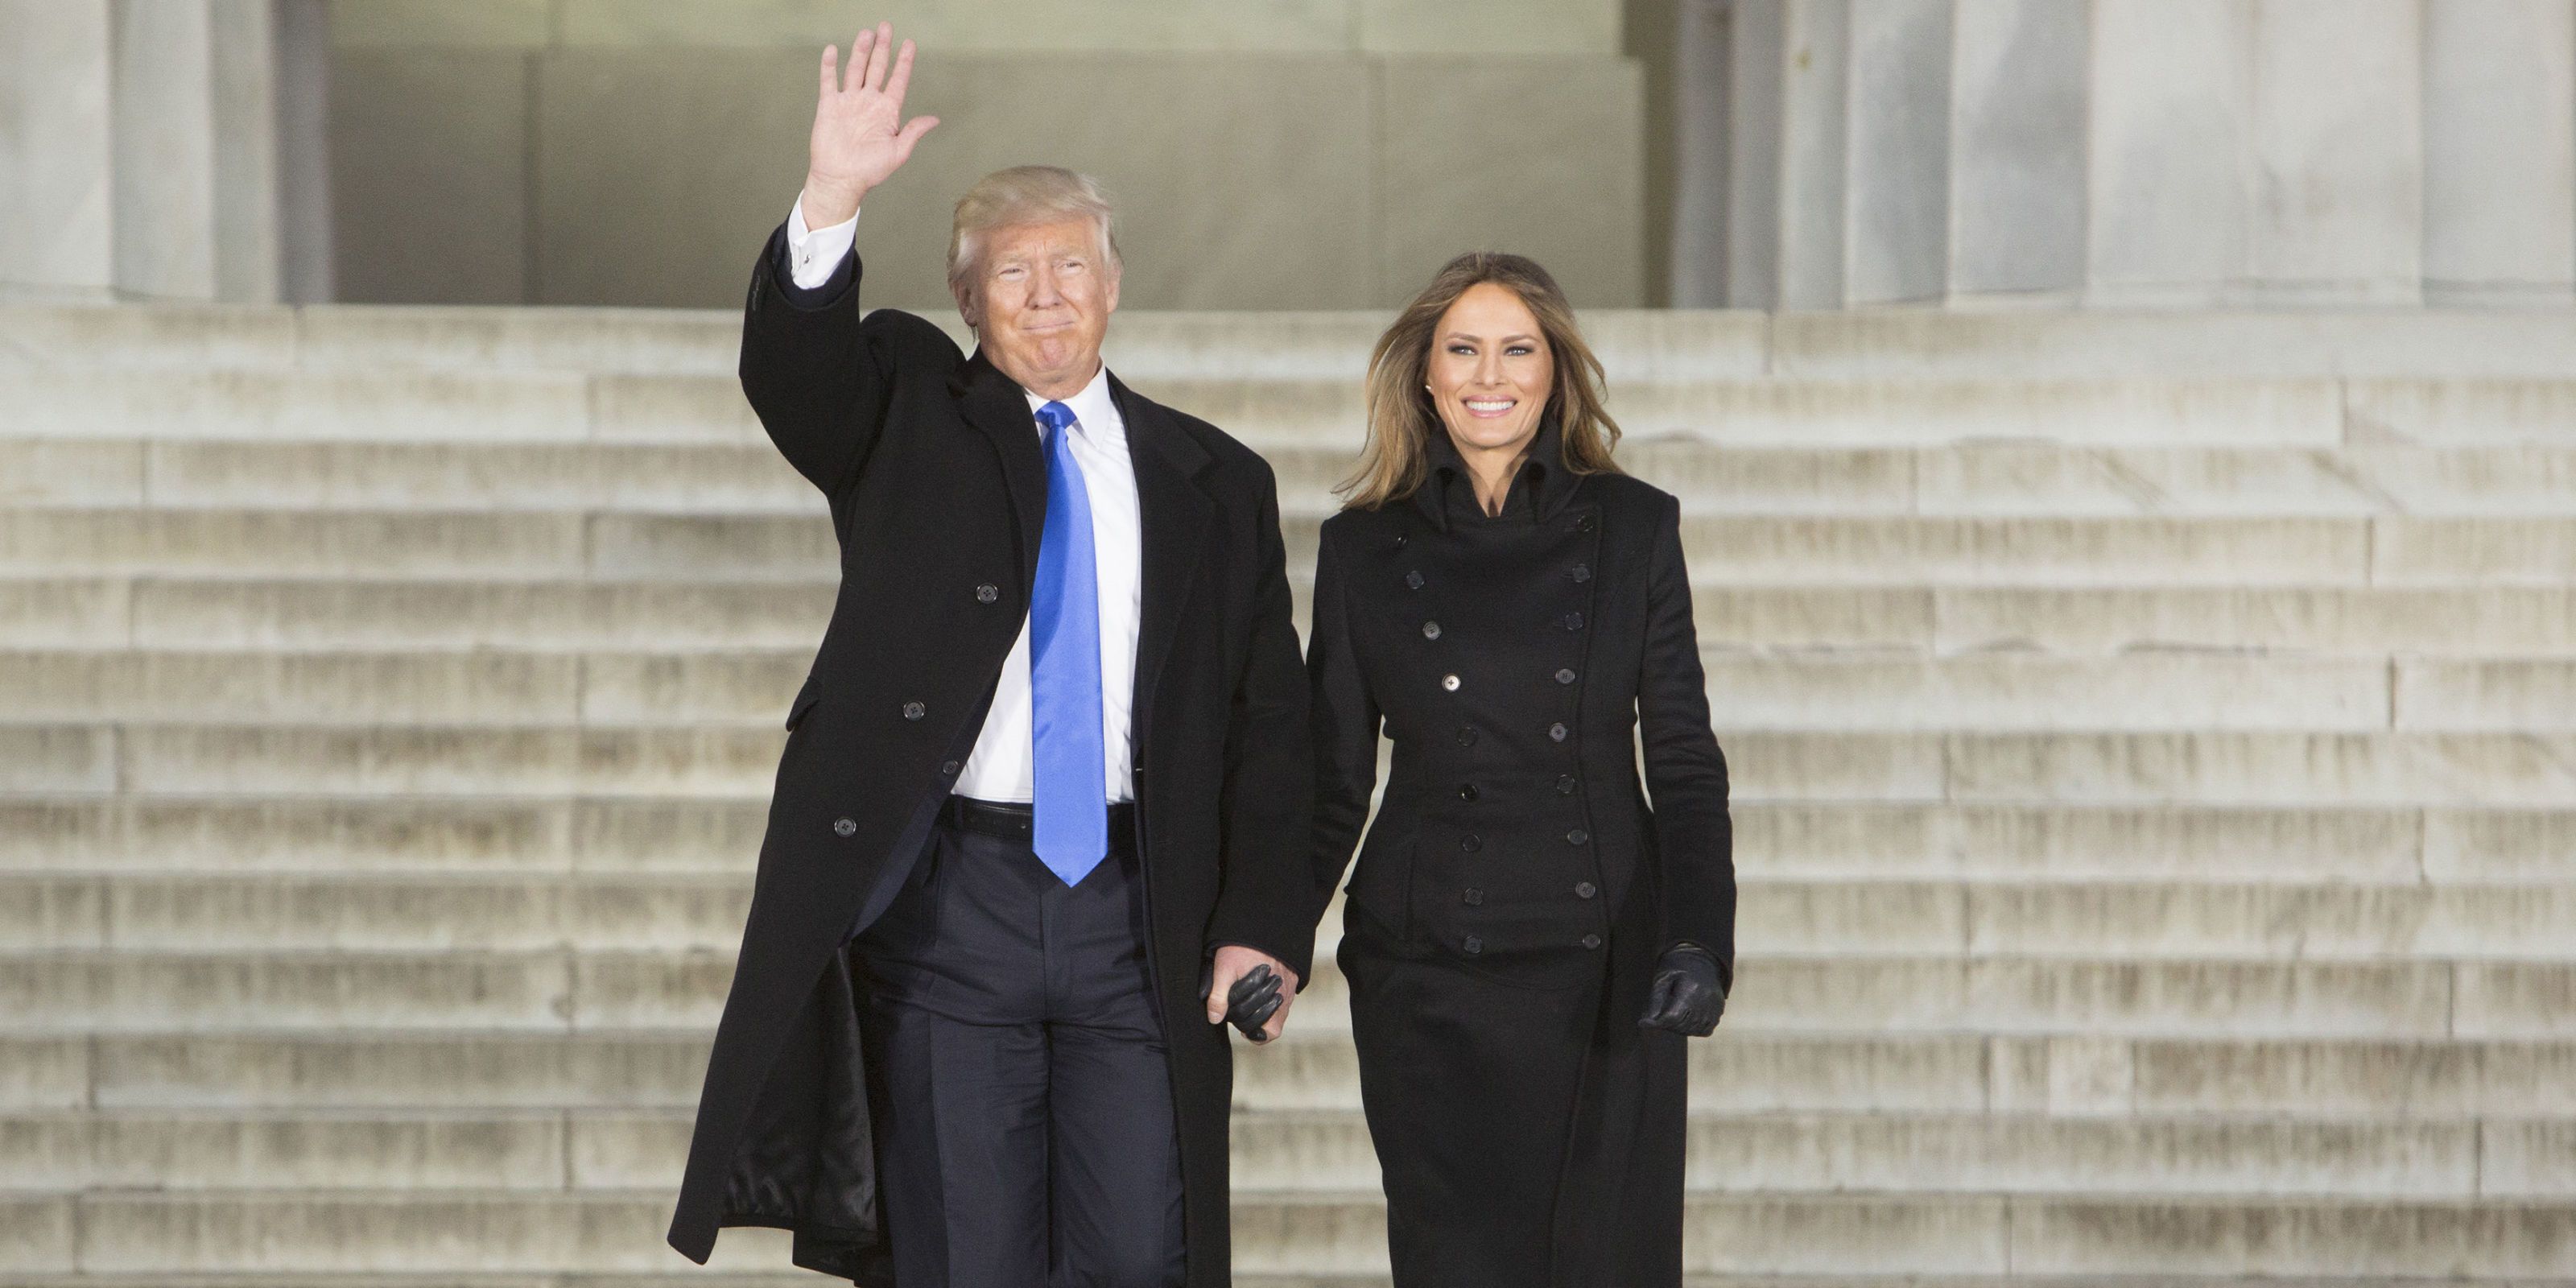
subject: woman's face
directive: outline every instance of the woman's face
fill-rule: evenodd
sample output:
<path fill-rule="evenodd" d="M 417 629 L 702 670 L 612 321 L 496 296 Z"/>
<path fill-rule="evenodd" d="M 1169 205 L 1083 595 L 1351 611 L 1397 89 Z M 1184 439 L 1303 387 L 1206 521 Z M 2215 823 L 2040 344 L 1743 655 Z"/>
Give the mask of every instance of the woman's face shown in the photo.
<path fill-rule="evenodd" d="M 1535 434 L 1553 388 L 1553 359 L 1538 320 L 1513 289 L 1487 281 L 1469 288 L 1449 307 L 1436 325 L 1425 379 L 1441 419 L 1462 449 L 1523 451 Z"/>

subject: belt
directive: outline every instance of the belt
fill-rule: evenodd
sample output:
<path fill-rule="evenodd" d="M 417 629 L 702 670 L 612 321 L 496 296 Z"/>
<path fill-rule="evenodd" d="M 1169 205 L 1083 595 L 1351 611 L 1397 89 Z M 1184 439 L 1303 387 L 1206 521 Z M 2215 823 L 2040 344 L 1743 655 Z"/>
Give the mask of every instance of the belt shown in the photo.
<path fill-rule="evenodd" d="M 941 810 L 941 819 L 962 829 L 1028 844 L 1033 840 L 1033 805 L 1025 802 L 994 802 L 951 794 Z M 1108 828 L 1112 844 L 1131 844 L 1134 834 L 1134 802 L 1113 802 L 1108 804 Z"/>

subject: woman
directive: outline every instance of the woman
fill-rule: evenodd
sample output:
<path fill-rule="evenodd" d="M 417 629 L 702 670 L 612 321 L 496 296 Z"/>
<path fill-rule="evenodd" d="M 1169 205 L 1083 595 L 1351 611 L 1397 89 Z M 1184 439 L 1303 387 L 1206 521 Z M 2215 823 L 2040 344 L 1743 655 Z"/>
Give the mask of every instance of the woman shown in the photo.
<path fill-rule="evenodd" d="M 1450 262 L 1377 343 L 1368 379 L 1368 445 L 1343 509 L 1322 526 L 1309 659 L 1319 770 L 1317 864 L 1327 888 L 1348 862 L 1373 790 L 1381 721 L 1394 744 L 1391 779 L 1349 886 L 1339 964 L 1349 981 L 1364 1104 L 1383 1172 L 1396 1288 L 1669 1288 L 1680 1283 L 1686 1063 L 1683 1039 L 1714 1028 L 1731 974 L 1734 895 L 1725 763 L 1710 728 L 1674 497 L 1620 472 L 1610 456 L 1619 431 L 1602 409 L 1602 374 L 1553 278 L 1523 257 L 1478 252 Z M 1641 725 L 1649 808 L 1636 774 L 1633 733 Z"/>

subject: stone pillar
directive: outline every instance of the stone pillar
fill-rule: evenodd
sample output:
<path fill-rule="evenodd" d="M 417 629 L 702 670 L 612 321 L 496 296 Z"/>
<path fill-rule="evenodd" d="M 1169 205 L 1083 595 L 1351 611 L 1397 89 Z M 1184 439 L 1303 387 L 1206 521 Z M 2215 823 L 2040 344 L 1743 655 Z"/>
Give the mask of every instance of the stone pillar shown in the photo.
<path fill-rule="evenodd" d="M 109 13 L 105 3 L 68 3 L 63 0 L 0 0 L 0 230 L 0 295 L 39 298 L 105 298 L 114 280 L 109 236 L 113 178 L 107 54 L 110 41 Z"/>
<path fill-rule="evenodd" d="M 0 0 L 0 132 L 0 204 L 12 233 L 0 250 L 0 293 L 59 298 L 266 301 L 281 298 L 281 224 L 275 11 L 272 0 Z"/>
<path fill-rule="evenodd" d="M 1960 0 L 1953 25 L 1952 111 L 1948 113 L 1951 185 L 1949 288 L 1954 298 L 2063 304 L 2079 296 L 2085 268 L 2085 153 L 2083 133 L 2066 125 L 2088 116 L 2089 17 L 2084 7 L 2059 0 Z"/>
<path fill-rule="evenodd" d="M 2576 68 L 2576 8 L 2562 0 L 2442 0 L 2424 10 L 2424 290 L 2429 303 L 2560 303 L 2576 288 Z"/>
<path fill-rule="evenodd" d="M 1746 307 L 1831 308 L 1908 303 L 2145 306 L 2410 305 L 2426 301 L 2576 304 L 2576 0 L 1735 0 L 1726 179 L 1727 300 Z"/>

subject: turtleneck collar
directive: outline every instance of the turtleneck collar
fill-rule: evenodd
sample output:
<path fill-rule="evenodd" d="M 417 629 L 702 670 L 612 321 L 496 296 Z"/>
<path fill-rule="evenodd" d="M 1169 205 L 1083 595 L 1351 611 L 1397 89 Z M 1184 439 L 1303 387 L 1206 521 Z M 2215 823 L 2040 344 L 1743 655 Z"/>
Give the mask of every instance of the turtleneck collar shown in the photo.
<path fill-rule="evenodd" d="M 1443 532 L 1456 523 L 1537 523 L 1552 519 L 1570 498 L 1581 478 L 1564 466 L 1560 430 L 1554 415 L 1546 416 L 1509 485 L 1500 515 L 1487 516 L 1476 494 L 1475 479 L 1445 428 L 1434 429 L 1426 446 L 1426 477 L 1412 499 Z"/>

